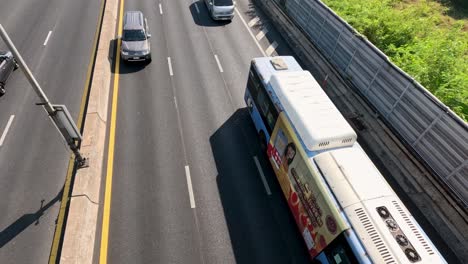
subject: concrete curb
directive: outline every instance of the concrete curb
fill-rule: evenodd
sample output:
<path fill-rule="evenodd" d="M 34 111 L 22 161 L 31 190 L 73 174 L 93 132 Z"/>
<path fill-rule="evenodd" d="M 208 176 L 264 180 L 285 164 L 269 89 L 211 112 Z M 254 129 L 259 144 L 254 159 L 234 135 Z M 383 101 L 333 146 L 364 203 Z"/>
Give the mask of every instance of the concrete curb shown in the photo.
<path fill-rule="evenodd" d="M 70 205 L 62 249 L 60 263 L 92 263 L 95 244 L 96 227 L 98 222 L 98 213 L 100 201 L 100 186 L 103 173 L 103 166 L 106 136 L 107 116 L 109 100 L 109 93 L 112 75 L 111 71 L 112 67 L 112 61 L 109 57 L 109 45 L 115 37 L 115 31 L 118 13 L 119 0 L 106 0 L 105 9 L 97 52 L 86 117 L 81 148 L 82 153 L 89 159 L 89 167 L 77 171 L 73 188 L 73 192 L 70 198 Z"/>

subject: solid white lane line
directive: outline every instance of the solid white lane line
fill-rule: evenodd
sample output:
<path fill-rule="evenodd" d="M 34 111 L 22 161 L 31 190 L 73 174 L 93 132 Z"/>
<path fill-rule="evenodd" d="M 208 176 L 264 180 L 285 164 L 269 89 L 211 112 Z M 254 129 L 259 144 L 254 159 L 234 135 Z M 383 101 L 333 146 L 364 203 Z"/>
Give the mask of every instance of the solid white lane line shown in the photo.
<path fill-rule="evenodd" d="M 259 41 L 268 33 L 268 29 L 267 28 L 263 28 L 256 36 L 257 41 Z"/>
<path fill-rule="evenodd" d="M 215 54 L 214 56 L 218 66 L 220 72 L 222 73 L 223 71 L 223 69 L 219 60 L 218 56 Z"/>
<path fill-rule="evenodd" d="M 264 51 L 259 43 L 251 31 L 249 27 L 244 19 L 236 7 L 235 10 L 239 18 L 240 18 L 244 25 L 247 29 L 249 33 L 252 38 L 263 55 L 263 56 L 267 57 L 266 53 Z"/>
<path fill-rule="evenodd" d="M 253 19 L 249 21 L 248 26 L 251 27 L 252 27 L 258 23 L 260 19 L 259 17 L 257 17 L 253 18 Z"/>
<path fill-rule="evenodd" d="M 189 166 L 185 166 L 186 180 L 187 178 L 188 189 L 190 201 L 191 207 L 192 209 L 195 208 L 195 203 L 191 179 Z"/>
<path fill-rule="evenodd" d="M 0 146 L 2 146 L 9 129 L 12 123 L 15 116 L 13 115 L 11 115 L 8 122 L 7 123 L 6 127 L 0 139 Z"/>
<path fill-rule="evenodd" d="M 168 64 L 170 76 L 173 76 L 173 71 L 172 67 L 171 58 L 169 57 L 166 59 L 168 60 Z"/>
<path fill-rule="evenodd" d="M 43 45 L 46 46 L 52 32 L 53 31 L 49 31 L 47 36 L 45 40 Z"/>
<path fill-rule="evenodd" d="M 260 174 L 262 182 L 263 182 L 264 188 L 265 188 L 268 195 L 271 195 L 271 191 L 269 186 L 267 182 L 262 169 L 258 159 L 257 156 L 254 156 L 253 158 L 255 162 L 257 168 Z"/>
<path fill-rule="evenodd" d="M 274 42 L 270 44 L 268 48 L 266 50 L 267 55 L 270 56 L 271 56 L 271 55 L 275 50 L 277 48 L 278 44 L 275 40 Z"/>
<path fill-rule="evenodd" d="M 163 14 L 162 5 L 160 2 L 159 6 L 160 14 L 162 15 Z"/>
<path fill-rule="evenodd" d="M 200 13 L 200 11 L 197 3 L 194 3 L 195 5 L 196 10 L 199 15 Z"/>

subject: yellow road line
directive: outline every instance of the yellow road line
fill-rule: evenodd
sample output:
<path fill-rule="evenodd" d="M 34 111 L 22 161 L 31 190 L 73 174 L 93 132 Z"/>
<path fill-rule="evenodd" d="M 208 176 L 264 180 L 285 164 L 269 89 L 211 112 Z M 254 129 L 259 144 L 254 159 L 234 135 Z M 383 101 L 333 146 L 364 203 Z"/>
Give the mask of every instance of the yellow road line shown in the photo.
<path fill-rule="evenodd" d="M 113 173 L 114 150 L 115 144 L 116 117 L 117 113 L 119 75 L 120 57 L 120 53 L 121 39 L 117 39 L 117 42 L 114 79 L 112 103 L 111 118 L 109 137 L 107 170 L 105 186 L 103 215 L 100 253 L 100 264 L 106 264 L 107 262 L 109 228 L 111 204 L 112 181 Z M 121 0 L 119 9 L 118 34 L 122 31 L 122 24 L 124 0 Z"/>
<path fill-rule="evenodd" d="M 49 259 L 49 264 L 53 264 L 57 263 L 57 258 L 60 242 L 62 236 L 66 209 L 68 205 L 71 185 L 71 181 L 75 162 L 75 158 L 73 153 L 69 161 L 68 167 L 62 194 L 58 217 L 51 248 Z M 99 35 L 101 31 L 102 21 L 104 14 L 105 0 L 101 0 L 100 13 L 98 18 L 97 27 L 95 32 L 93 44 L 84 87 L 84 90 L 81 101 L 79 114 L 77 122 L 77 126 L 80 132 L 84 124 L 83 121 L 85 114 L 85 108 L 88 95 L 90 87 L 91 76 L 95 59 L 98 42 Z"/>
<path fill-rule="evenodd" d="M 52 243 L 51 252 L 49 258 L 49 264 L 53 264 L 57 263 L 57 258 L 60 241 L 62 234 L 66 208 L 67 208 L 69 197 L 69 191 L 70 191 L 72 175 L 74 167 L 75 159 L 73 154 L 69 161 L 67 172 L 67 176 L 66 177 L 62 195 L 58 218 Z"/>

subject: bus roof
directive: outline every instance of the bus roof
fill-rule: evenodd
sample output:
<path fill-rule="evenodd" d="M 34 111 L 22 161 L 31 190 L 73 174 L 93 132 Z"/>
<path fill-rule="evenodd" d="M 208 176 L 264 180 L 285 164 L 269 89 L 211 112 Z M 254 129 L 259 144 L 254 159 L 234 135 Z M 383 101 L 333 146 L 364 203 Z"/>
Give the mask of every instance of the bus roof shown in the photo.
<path fill-rule="evenodd" d="M 333 193 L 341 208 L 357 234 L 371 259 L 376 263 L 446 263 L 441 255 L 401 201 L 357 142 L 353 147 L 337 149 L 321 153 L 309 160 L 319 168 L 319 173 L 323 176 Z"/>
<path fill-rule="evenodd" d="M 271 87 L 292 123 L 304 145 L 310 151 L 314 151 L 334 148 L 348 146 L 352 146 L 356 140 L 357 135 L 319 85 L 308 71 L 298 71 L 294 72 L 278 72 L 273 75 L 270 80 Z"/>
<path fill-rule="evenodd" d="M 251 61 L 255 66 L 264 84 L 268 84 L 272 75 L 280 71 L 282 72 L 287 71 L 301 71 L 303 70 L 296 60 L 291 56 L 278 56 L 276 57 L 263 57 L 255 58 Z M 281 66 L 287 66 L 285 68 Z"/>

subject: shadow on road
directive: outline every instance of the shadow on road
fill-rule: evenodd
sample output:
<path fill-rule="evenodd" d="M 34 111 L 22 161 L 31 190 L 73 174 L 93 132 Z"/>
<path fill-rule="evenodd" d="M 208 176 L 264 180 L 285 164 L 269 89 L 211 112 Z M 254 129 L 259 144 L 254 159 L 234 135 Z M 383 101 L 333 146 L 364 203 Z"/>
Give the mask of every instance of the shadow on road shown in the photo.
<path fill-rule="evenodd" d="M 218 172 L 217 183 L 235 257 L 237 263 L 310 263 L 307 251 L 297 229 L 275 178 L 272 178 L 273 173 L 261 152 L 255 129 L 249 115 L 247 108 L 236 111 L 210 138 L 210 143 Z M 257 156 L 262 164 L 272 195 L 268 196 L 252 156 Z"/>
<path fill-rule="evenodd" d="M 51 201 L 44 205 L 45 200 L 41 200 L 41 204 L 39 209 L 36 212 L 32 213 L 25 214 L 19 218 L 13 223 L 0 232 L 0 249 L 8 243 L 32 224 L 38 225 L 40 217 L 52 206 L 59 201 L 62 196 L 63 188 Z"/>
<path fill-rule="evenodd" d="M 204 0 L 199 0 L 199 1 L 192 3 L 189 8 L 193 19 L 196 25 L 206 27 L 216 27 L 225 26 L 231 23 L 231 21 L 216 21 L 212 19 L 204 2 Z"/>
<path fill-rule="evenodd" d="M 120 69 L 119 74 L 125 74 L 134 73 L 142 70 L 150 63 L 147 61 L 137 61 L 125 62 L 122 60 L 120 60 Z"/>

